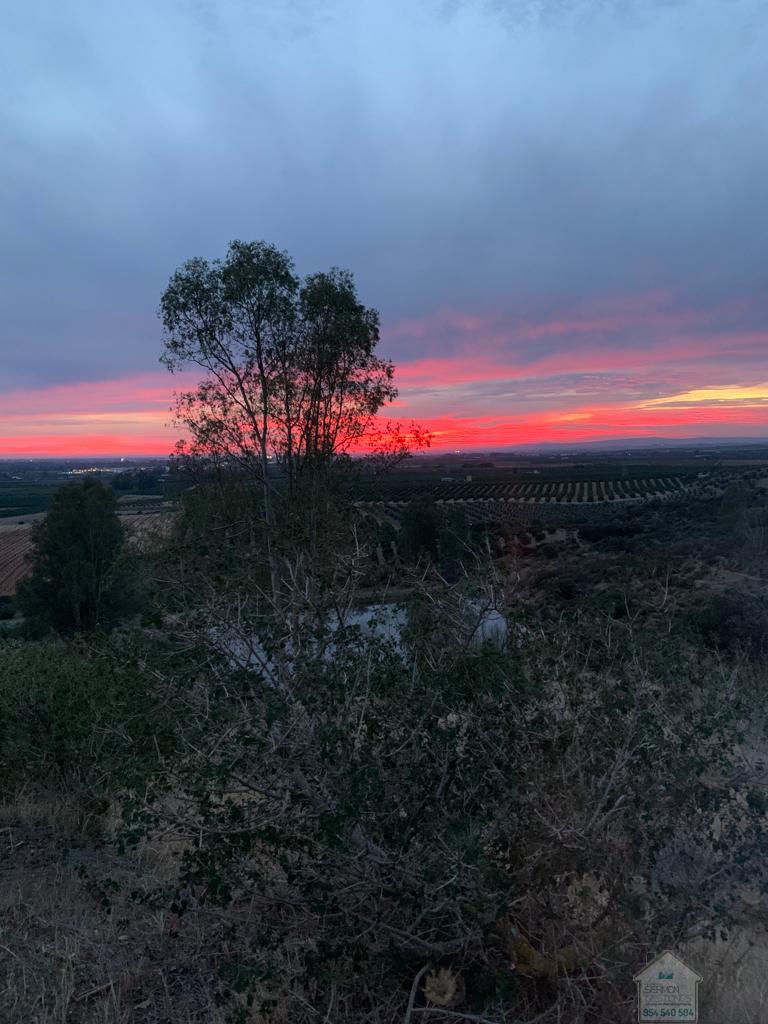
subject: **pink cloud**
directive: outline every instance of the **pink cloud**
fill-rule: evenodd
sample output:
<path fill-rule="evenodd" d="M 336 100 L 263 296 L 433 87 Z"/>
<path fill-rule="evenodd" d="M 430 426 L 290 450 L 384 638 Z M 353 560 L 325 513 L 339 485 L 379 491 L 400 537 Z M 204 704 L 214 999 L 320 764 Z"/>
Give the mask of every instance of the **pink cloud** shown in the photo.
<path fill-rule="evenodd" d="M 173 374 L 159 371 L 131 378 L 76 382 L 41 388 L 19 389 L 3 393 L 0 397 L 0 416 L 5 417 L 14 414 L 21 417 L 31 414 L 41 405 L 59 412 L 71 412 L 80 413 L 86 410 L 106 410 L 161 408 L 167 411 L 171 406 L 174 392 L 190 386 L 199 379 L 199 374 Z"/>
<path fill-rule="evenodd" d="M 505 360 L 497 351 L 490 356 L 470 352 L 442 357 L 430 356 L 398 363 L 397 379 L 402 387 L 439 387 L 465 383 L 542 378 L 578 373 L 607 373 L 632 369 L 669 369 L 676 365 L 690 363 L 694 371 L 702 371 L 700 361 L 728 355 L 734 359 L 763 357 L 768 364 L 768 332 L 752 332 L 743 334 L 729 334 L 703 338 L 668 338 L 652 341 L 635 348 L 584 346 L 524 362 L 515 359 L 513 352 Z M 739 373 L 739 367 L 734 364 L 729 373 Z"/>
<path fill-rule="evenodd" d="M 442 355 L 434 352 L 398 361 L 396 378 L 401 394 L 392 412 L 435 431 L 435 447 L 484 447 L 541 441 L 579 441 L 605 437 L 768 432 L 768 408 L 705 407 L 701 403 L 682 409 L 663 404 L 664 398 L 703 388 L 752 385 L 768 379 L 768 331 L 713 331 L 713 311 L 673 310 L 671 294 L 661 291 L 576 306 L 538 322 L 504 323 L 500 313 L 467 313 L 445 308 L 414 321 L 402 322 L 384 333 L 383 351 L 389 335 L 425 339 L 449 329 L 460 339 L 460 351 Z M 127 379 L 85 382 L 0 394 L 0 456 L 146 453 L 163 455 L 171 451 L 181 431 L 170 423 L 173 393 L 196 384 L 198 372 L 173 376 L 161 370 Z M 648 332 L 630 346 L 618 338 L 610 345 L 602 335 L 640 325 Z M 525 350 L 524 341 L 565 336 L 559 352 Z"/>
<path fill-rule="evenodd" d="M 432 338 L 446 332 L 469 336 L 475 341 L 478 334 L 500 342 L 531 341 L 543 338 L 574 335 L 619 332 L 635 327 L 648 329 L 681 328 L 707 324 L 729 312 L 733 313 L 742 308 L 742 304 L 733 302 L 708 309 L 673 308 L 674 295 L 671 291 L 657 290 L 637 295 L 610 297 L 572 305 L 561 314 L 540 319 L 518 319 L 499 310 L 479 311 L 463 311 L 450 307 L 444 307 L 419 317 L 400 320 L 386 327 L 386 336 L 417 339 Z"/>
<path fill-rule="evenodd" d="M 173 390 L 188 386 L 198 377 L 178 376 L 158 372 L 134 378 L 66 384 L 40 389 L 17 390 L 0 395 L 0 457 L 22 457 L 38 455 L 127 454 L 131 452 L 164 455 L 171 451 L 180 432 L 170 424 Z"/>

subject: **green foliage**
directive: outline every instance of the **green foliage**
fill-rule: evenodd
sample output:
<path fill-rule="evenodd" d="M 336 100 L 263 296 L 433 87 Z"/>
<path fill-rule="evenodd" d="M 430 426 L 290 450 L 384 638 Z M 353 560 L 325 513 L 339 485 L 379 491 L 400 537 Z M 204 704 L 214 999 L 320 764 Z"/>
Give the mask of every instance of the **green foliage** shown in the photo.
<path fill-rule="evenodd" d="M 109 482 L 115 491 L 138 494 L 156 494 L 162 490 L 163 468 L 149 469 L 125 470 L 115 474 L 110 478 Z"/>
<path fill-rule="evenodd" d="M 236 463 L 266 482 L 270 469 L 269 460 L 275 457 L 292 483 L 305 468 L 329 461 L 361 441 L 379 409 L 396 397 L 392 364 L 374 353 L 379 338 L 378 313 L 359 302 L 351 273 L 336 268 L 299 280 L 289 256 L 268 243 L 232 241 L 224 260 L 189 259 L 173 276 L 162 297 L 160 311 L 165 331 L 165 363 L 173 370 L 192 364 L 207 374 L 196 389 L 178 397 L 177 415 L 192 434 L 191 453 Z"/>
<path fill-rule="evenodd" d="M 444 578 L 453 581 L 460 577 L 464 562 L 475 563 L 478 552 L 486 547 L 486 528 L 472 530 L 467 526 L 465 515 L 462 510 L 441 508 L 429 496 L 409 502 L 400 519 L 400 532 L 396 539 L 398 550 L 402 559 L 408 564 L 414 565 L 421 559 L 426 559 L 438 565 Z"/>
<path fill-rule="evenodd" d="M 34 548 L 31 575 L 19 586 L 19 605 L 33 628 L 42 631 L 51 628 L 63 633 L 109 627 L 135 608 L 136 596 L 124 555 L 124 531 L 117 514 L 116 498 L 112 490 L 97 480 L 88 478 L 81 482 L 65 485 L 55 493 L 47 517 L 34 527 L 33 536 Z"/>
<path fill-rule="evenodd" d="M 41 512 L 46 510 L 50 502 L 54 489 L 49 485 L 42 485 L 26 482 L 0 480 L 0 517 L 18 517 Z"/>
<path fill-rule="evenodd" d="M 351 273 L 335 268 L 300 280 L 288 255 L 268 243 L 232 241 L 223 260 L 190 259 L 173 276 L 162 297 L 160 311 L 165 333 L 164 362 L 172 371 L 195 365 L 205 374 L 196 388 L 177 396 L 177 421 L 186 427 L 191 440 L 178 443 L 179 461 L 205 464 L 214 469 L 237 470 L 262 488 L 263 540 L 272 604 L 282 603 L 286 544 L 290 547 L 291 576 L 295 584 L 295 554 L 312 564 L 318 560 L 335 495 L 333 476 L 350 451 L 364 444 L 370 447 L 372 464 L 382 467 L 407 456 L 409 448 L 401 431 L 378 426 L 374 421 L 379 410 L 395 398 L 394 366 L 376 354 L 379 332 L 379 314 L 359 301 Z"/>
<path fill-rule="evenodd" d="M 609 1020 L 626 1004 L 626 981 L 650 952 L 738 922 L 746 886 L 764 888 L 765 804 L 761 776 L 744 765 L 764 752 L 764 671 L 760 643 L 745 643 L 760 623 L 760 601 L 709 600 L 694 588 L 698 570 L 685 559 L 702 545 L 684 504 L 618 514 L 614 525 L 532 547 L 519 574 L 513 557 L 492 561 L 487 526 L 470 527 L 435 503 L 411 506 L 399 531 L 353 503 L 353 471 L 344 459 L 307 467 L 289 487 L 272 473 L 264 490 L 247 468 L 182 458 L 177 509 L 165 548 L 142 563 L 156 579 L 154 622 L 164 633 L 162 646 L 140 633 L 4 644 L 0 650 L 0 771 L 5 794 L 39 785 L 104 801 L 115 792 L 124 797 L 125 843 L 169 838 L 180 869 L 146 897 L 157 913 L 174 915 L 174 930 L 191 932 L 233 1020 L 388 1024 L 406 1019 L 410 987 L 420 972 L 442 969 L 461 981 L 461 1011 L 485 1019 Z M 366 569 L 372 565 L 408 609 L 387 626 L 387 605 L 376 606 L 377 625 L 354 612 L 375 599 Z M 700 520 L 718 545 L 729 521 L 719 500 L 701 506 Z M 376 561 L 376 545 L 396 536 L 402 558 Z M 482 626 L 503 609 L 508 629 L 495 635 Z M 511 540 L 518 525 L 497 524 L 490 533 Z M 426 1006 L 424 987 L 414 993 L 413 1019 Z"/>
<path fill-rule="evenodd" d="M 354 467 L 348 468 L 342 459 L 328 473 L 304 473 L 289 492 L 284 480 L 272 493 L 272 522 L 268 529 L 265 519 L 263 491 L 247 473 L 223 467 L 200 467 L 193 487 L 178 495 L 171 533 L 164 547 L 155 554 L 157 589 L 167 609 L 177 613 L 202 592 L 209 594 L 213 587 L 220 597 L 237 592 L 242 597 L 257 598 L 271 589 L 269 558 L 279 561 L 283 587 L 296 583 L 290 573 L 307 572 L 309 591 L 328 587 L 346 577 L 350 553 L 356 550 L 373 551 L 377 537 L 376 523 L 354 513 L 348 494 L 346 474 L 354 475 Z"/>
<path fill-rule="evenodd" d="M 42 788 L 68 794 L 110 795 L 119 785 L 138 784 L 157 768 L 158 759 L 172 751 L 179 707 L 172 714 L 167 703 L 169 695 L 158 669 L 166 670 L 179 661 L 151 644 L 115 634 L 95 647 L 82 639 L 23 641 L 0 640 L 0 792 L 9 797 L 20 788 Z"/>

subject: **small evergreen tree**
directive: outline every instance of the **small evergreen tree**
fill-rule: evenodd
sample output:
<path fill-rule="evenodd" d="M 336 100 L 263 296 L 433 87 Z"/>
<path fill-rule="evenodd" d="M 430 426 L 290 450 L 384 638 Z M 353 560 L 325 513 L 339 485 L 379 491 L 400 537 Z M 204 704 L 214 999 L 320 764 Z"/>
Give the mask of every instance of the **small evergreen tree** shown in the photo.
<path fill-rule="evenodd" d="M 64 633 L 108 627 L 129 611 L 133 603 L 132 589 L 122 554 L 124 550 L 124 531 L 117 514 L 116 498 L 112 490 L 93 477 L 67 485 L 56 491 L 47 517 L 35 527 L 31 574 L 19 589 L 19 604 L 34 630 L 41 631 L 52 629 Z"/>
<path fill-rule="evenodd" d="M 439 549 L 440 523 L 434 501 L 429 498 L 419 498 L 410 502 L 404 510 L 401 519 L 400 547 L 402 556 L 409 562 L 415 562 L 421 557 L 426 557 L 433 561 L 437 561 Z"/>

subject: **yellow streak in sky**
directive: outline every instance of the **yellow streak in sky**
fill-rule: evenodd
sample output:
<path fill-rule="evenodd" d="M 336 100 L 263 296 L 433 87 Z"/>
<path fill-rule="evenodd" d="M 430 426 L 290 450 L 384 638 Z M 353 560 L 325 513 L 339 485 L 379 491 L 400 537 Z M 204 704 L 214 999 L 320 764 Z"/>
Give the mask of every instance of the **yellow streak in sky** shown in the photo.
<path fill-rule="evenodd" d="M 639 407 L 646 408 L 669 405 L 695 405 L 700 403 L 715 402 L 747 404 L 754 401 L 761 402 L 768 401 L 768 382 L 749 386 L 719 386 L 697 389 L 639 403 Z"/>

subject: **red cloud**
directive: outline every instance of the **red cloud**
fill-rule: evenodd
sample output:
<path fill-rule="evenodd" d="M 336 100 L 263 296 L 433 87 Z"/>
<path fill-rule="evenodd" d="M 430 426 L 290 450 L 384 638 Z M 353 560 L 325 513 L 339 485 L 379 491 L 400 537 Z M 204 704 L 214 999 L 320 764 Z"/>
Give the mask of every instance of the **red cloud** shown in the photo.
<path fill-rule="evenodd" d="M 692 373 L 710 375 L 716 372 L 701 365 L 702 360 L 719 359 L 726 355 L 735 360 L 762 357 L 768 364 L 768 332 L 750 332 L 720 335 L 706 338 L 668 338 L 645 343 L 642 348 L 628 348 L 587 345 L 576 347 L 567 352 L 552 354 L 525 362 L 517 361 L 512 353 L 506 360 L 497 352 L 490 356 L 471 352 L 443 357 L 431 356 L 399 363 L 396 378 L 402 387 L 438 387 L 452 384 L 541 378 L 579 373 L 609 373 L 615 371 L 661 369 L 690 363 Z M 734 363 L 730 373 L 739 373 L 739 367 Z"/>
<path fill-rule="evenodd" d="M 112 434 L 96 433 L 62 435 L 56 434 L 36 433 L 0 439 L 0 457 L 10 459 L 36 458 L 43 457 L 74 458 L 98 456 L 106 457 L 143 455 L 163 457 L 169 455 L 174 441 L 160 435 L 116 433 Z"/>
<path fill-rule="evenodd" d="M 604 301 L 594 308 L 582 306 L 539 322 L 504 324 L 501 315 L 465 313 L 445 308 L 416 321 L 403 322 L 385 334 L 421 339 L 449 330 L 461 341 L 462 351 L 443 356 L 433 354 L 398 362 L 396 378 L 402 392 L 395 411 L 404 419 L 412 419 L 435 433 L 435 448 L 494 447 L 534 442 L 575 442 L 614 437 L 663 435 L 689 437 L 704 434 L 768 434 L 768 412 L 765 408 L 703 405 L 642 407 L 642 402 L 702 389 L 736 384 L 744 386 L 768 380 L 768 332 L 712 330 L 712 312 L 673 310 L 667 292 Z M 159 372 L 129 379 L 88 382 L 0 394 L 0 456 L 168 454 L 181 432 L 170 424 L 173 390 L 185 390 L 197 381 L 197 373 L 174 376 Z M 605 334 L 638 325 L 647 327 L 643 342 L 606 344 Z M 521 344 L 531 339 L 562 336 L 559 353 L 549 349 L 541 355 Z M 504 382 L 517 382 L 501 398 L 494 398 L 494 383 L 502 395 Z M 525 410 L 515 415 L 515 394 Z M 547 406 L 531 412 L 532 404 Z M 698 324 L 702 334 L 689 329 Z"/>
<path fill-rule="evenodd" d="M 700 410 L 639 410 L 623 407 L 582 408 L 578 413 L 561 415 L 545 414 L 514 418 L 449 416 L 420 421 L 420 426 L 433 432 L 432 450 L 452 450 L 458 448 L 491 448 L 540 443 L 569 444 L 616 438 L 670 437 L 694 439 L 698 436 L 751 436 L 768 434 L 768 410 L 737 408 L 727 410 L 707 408 Z"/>

